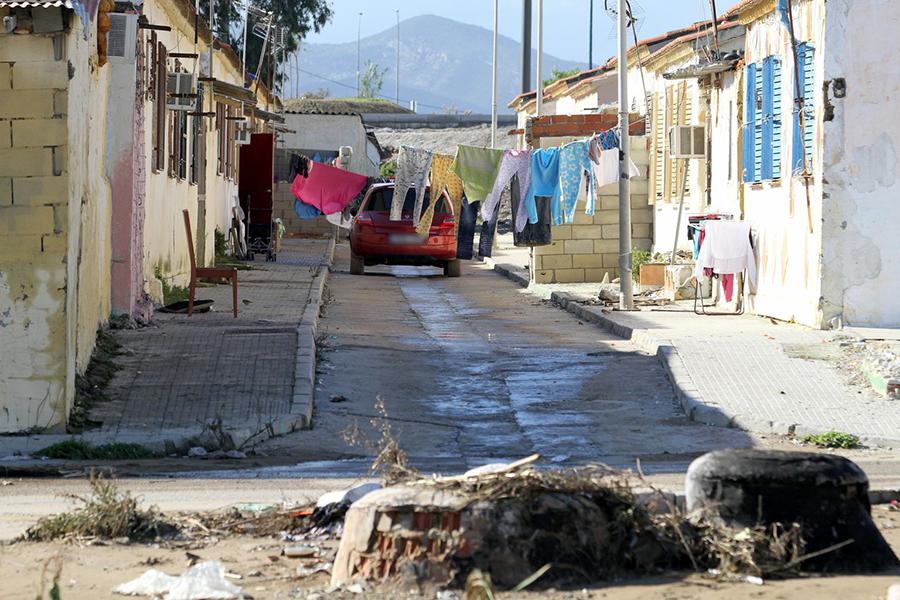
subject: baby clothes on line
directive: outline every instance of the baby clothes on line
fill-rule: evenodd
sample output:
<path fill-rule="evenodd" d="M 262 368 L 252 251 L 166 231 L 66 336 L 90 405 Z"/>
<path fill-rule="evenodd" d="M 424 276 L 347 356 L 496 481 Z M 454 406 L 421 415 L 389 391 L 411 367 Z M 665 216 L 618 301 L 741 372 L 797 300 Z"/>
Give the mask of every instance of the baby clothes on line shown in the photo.
<path fill-rule="evenodd" d="M 394 192 L 392 202 L 390 219 L 394 221 L 401 220 L 403 207 L 407 193 L 411 186 L 416 188 L 416 200 L 413 213 L 413 223 L 418 224 L 420 219 L 425 195 L 428 175 L 432 160 L 432 152 L 427 150 L 401 146 L 398 158 Z"/>
<path fill-rule="evenodd" d="M 483 220 L 490 220 L 495 212 L 495 208 L 499 204 L 503 190 L 510 183 L 514 176 L 518 178 L 520 190 L 525 193 L 530 188 L 531 172 L 531 156 L 529 150 L 505 150 L 492 191 L 482 204 L 481 213 Z"/>
<path fill-rule="evenodd" d="M 593 216 L 595 200 L 592 164 L 589 155 L 589 145 L 587 141 L 580 140 L 572 142 L 563 146 L 560 151 L 559 162 L 559 172 L 560 186 L 563 206 L 554 210 L 554 221 L 557 224 L 573 222 L 580 187 L 586 174 L 589 182 L 587 192 L 585 213 Z"/>
<path fill-rule="evenodd" d="M 524 208 L 517 216 L 515 227 L 517 231 L 522 231 L 526 222 L 533 224 L 538 222 L 539 217 L 535 199 L 537 196 L 554 198 L 557 204 L 560 191 L 559 180 L 559 164 L 560 152 L 559 148 L 541 148 L 533 151 L 531 155 L 531 188 L 525 195 Z"/>
<path fill-rule="evenodd" d="M 482 201 L 489 195 L 493 188 L 503 155 L 503 150 L 463 145 L 459 145 L 451 169 L 463 181 L 466 197 L 469 202 Z"/>
<path fill-rule="evenodd" d="M 446 154 L 434 153 L 432 158 L 430 179 L 431 201 L 425 212 L 416 226 L 417 235 L 426 236 L 432 223 L 437 199 L 445 189 L 449 199 L 450 208 L 454 216 L 454 235 L 459 226 L 460 218 L 460 209 L 464 193 L 463 182 L 451 169 L 454 157 Z"/>

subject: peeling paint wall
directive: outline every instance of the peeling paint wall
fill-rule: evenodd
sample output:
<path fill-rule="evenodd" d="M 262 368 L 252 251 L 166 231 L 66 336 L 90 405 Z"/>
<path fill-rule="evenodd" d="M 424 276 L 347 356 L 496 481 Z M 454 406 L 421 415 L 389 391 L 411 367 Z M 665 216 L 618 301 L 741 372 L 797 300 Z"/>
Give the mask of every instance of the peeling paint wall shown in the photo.
<path fill-rule="evenodd" d="M 824 321 L 840 316 L 847 325 L 900 327 L 900 267 L 897 225 L 900 220 L 900 184 L 898 162 L 900 150 L 900 122 L 897 118 L 896 102 L 900 97 L 900 63 L 891 54 L 900 25 L 900 3 L 888 0 L 828 0 L 825 24 L 825 40 L 827 44 L 823 81 L 832 82 L 838 77 L 846 80 L 846 98 L 835 97 L 833 84 L 828 87 L 827 96 L 834 109 L 834 119 L 824 122 L 824 191 L 821 307 Z"/>
<path fill-rule="evenodd" d="M 750 309 L 757 313 L 814 327 L 821 327 L 823 322 L 820 306 L 822 235 L 822 117 L 823 103 L 820 93 L 814 98 L 815 122 L 808 216 L 806 187 L 802 178 L 791 174 L 794 63 L 789 35 L 776 12 L 770 12 L 747 26 L 745 63 L 756 63 L 769 56 L 776 56 L 782 59 L 782 140 L 781 177 L 777 181 L 743 184 L 745 219 L 751 222 L 755 236 L 759 275 L 755 295 L 751 296 Z M 795 36 L 798 42 L 811 42 L 816 48 L 814 56 L 814 74 L 817 90 L 823 80 L 823 55 L 833 53 L 832 48 L 823 46 L 825 5 L 824 0 L 802 0 L 793 4 Z"/>
<path fill-rule="evenodd" d="M 96 65 L 96 36 L 83 40 L 79 20 L 73 16 L 68 31 L 55 35 L 0 35 L 0 252 L 0 346 L 4 354 L 0 366 L 0 433 L 47 428 L 63 424 L 73 401 L 75 372 L 85 369 L 95 342 L 96 328 L 109 316 L 109 189 L 102 175 L 106 73 Z"/>

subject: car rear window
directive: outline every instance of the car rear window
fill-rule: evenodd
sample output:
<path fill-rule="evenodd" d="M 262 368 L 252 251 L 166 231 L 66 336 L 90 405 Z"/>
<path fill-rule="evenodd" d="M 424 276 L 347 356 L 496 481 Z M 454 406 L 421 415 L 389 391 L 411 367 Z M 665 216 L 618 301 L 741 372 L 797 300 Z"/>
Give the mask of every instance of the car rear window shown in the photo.
<path fill-rule="evenodd" d="M 383 188 L 373 191 L 364 210 L 369 211 L 390 212 L 393 200 L 394 188 Z M 415 189 L 411 188 L 407 192 L 403 208 L 403 212 L 412 213 L 414 209 L 416 196 Z M 447 206 L 443 195 L 441 195 L 435 208 L 436 212 L 448 212 Z M 423 205 L 423 212 L 430 204 L 430 191 L 426 189 Z"/>

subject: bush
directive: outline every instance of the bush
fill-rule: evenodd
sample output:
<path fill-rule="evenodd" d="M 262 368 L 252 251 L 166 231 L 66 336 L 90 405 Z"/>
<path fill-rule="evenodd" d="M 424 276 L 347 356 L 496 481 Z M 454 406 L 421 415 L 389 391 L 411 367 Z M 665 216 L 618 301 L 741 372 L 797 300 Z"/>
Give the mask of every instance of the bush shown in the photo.
<path fill-rule="evenodd" d="M 821 434 L 810 434 L 803 437 L 800 441 L 804 444 L 809 444 L 824 448 L 851 449 L 861 447 L 860 438 L 852 434 L 836 431 L 829 431 Z"/>
<path fill-rule="evenodd" d="M 82 440 L 76 439 L 71 439 L 51 445 L 35 453 L 35 455 L 54 459 L 71 460 L 106 460 L 129 459 L 142 459 L 159 457 L 159 455 L 143 446 L 137 444 L 121 443 L 116 443 L 94 446 Z"/>

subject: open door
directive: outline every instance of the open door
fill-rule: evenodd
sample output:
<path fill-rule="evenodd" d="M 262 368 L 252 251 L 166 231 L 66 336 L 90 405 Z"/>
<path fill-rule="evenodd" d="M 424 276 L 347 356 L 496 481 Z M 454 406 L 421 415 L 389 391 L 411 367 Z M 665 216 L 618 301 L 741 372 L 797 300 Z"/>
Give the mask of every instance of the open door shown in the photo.
<path fill-rule="evenodd" d="M 272 260 L 274 256 L 273 224 L 272 224 L 274 204 L 273 190 L 274 186 L 274 134 L 256 133 L 251 135 L 250 144 L 240 146 L 240 166 L 238 190 L 240 203 L 246 217 L 248 251 L 252 254 L 265 254 L 267 260 Z"/>

